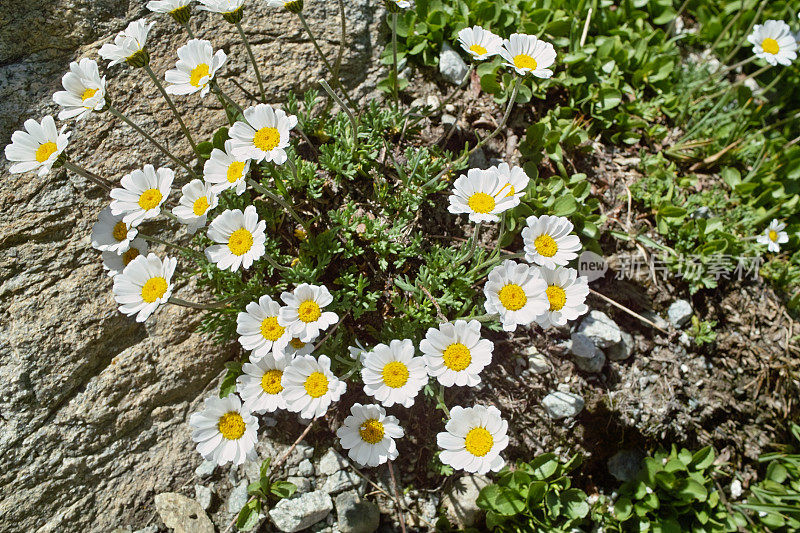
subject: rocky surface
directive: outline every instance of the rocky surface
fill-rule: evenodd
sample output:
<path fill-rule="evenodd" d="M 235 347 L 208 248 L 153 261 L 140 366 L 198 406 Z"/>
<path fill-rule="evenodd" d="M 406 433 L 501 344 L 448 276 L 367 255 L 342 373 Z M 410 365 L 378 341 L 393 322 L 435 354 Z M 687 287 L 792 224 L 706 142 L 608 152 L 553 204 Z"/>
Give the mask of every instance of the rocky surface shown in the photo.
<path fill-rule="evenodd" d="M 461 529 L 474 525 L 483 512 L 477 505 L 476 501 L 481 489 L 490 483 L 486 476 L 472 475 L 465 475 L 453 480 L 451 484 L 447 487 L 442 498 L 442 507 L 445 514 L 452 524 Z"/>
<path fill-rule="evenodd" d="M 0 229 L 0 471 L 0 531 L 110 532 L 121 524 L 136 530 L 155 521 L 154 495 L 181 487 L 201 461 L 194 451 L 186 421 L 208 389 L 212 389 L 225 361 L 233 357 L 232 348 L 215 346 L 195 332 L 197 314 L 172 306 L 161 309 L 142 326 L 116 312 L 111 292 L 111 280 L 103 272 L 99 255 L 89 244 L 90 229 L 107 200 L 101 190 L 62 170 L 41 178 L 31 174 L 9 176 L 7 161 L 0 155 L 0 203 L 4 214 Z M 126 2 L 75 0 L 10 0 L 0 11 L 0 145 L 6 145 L 25 119 L 59 111 L 50 99 L 70 61 L 85 57 L 97 58 L 97 49 L 131 21 L 146 15 L 157 21 L 148 39 L 154 71 L 162 75 L 176 60 L 175 51 L 187 37 L 167 16 L 147 14 L 144 0 Z M 265 79 L 269 101 L 280 102 L 291 89 L 305 89 L 324 72 L 295 16 L 259 2 L 250 4 L 244 22 Z M 146 162 L 158 165 L 168 163 L 130 129 L 108 115 L 96 115 L 79 124 L 68 124 L 73 133 L 69 151 L 73 160 L 113 181 Z M 105 61 L 99 61 L 115 106 L 184 157 L 189 149 L 167 107 L 141 72 L 122 65 L 108 69 Z M 375 45 L 383 11 L 377 3 L 360 0 L 347 3 L 348 45 L 341 70 L 348 86 L 370 86 Z M 196 11 L 191 23 L 198 37 L 210 39 L 216 48 L 223 48 L 230 58 L 221 75 L 221 86 L 242 103 L 249 101 L 230 79 L 240 81 L 248 92 L 256 88 L 244 50 L 233 28 L 216 15 Z M 214 96 L 180 98 L 178 105 L 197 139 L 206 138 L 225 121 Z M 338 52 L 339 24 L 336 2 L 307 1 L 307 16 L 329 58 Z M 179 292 L 188 299 L 204 299 L 188 287 Z M 212 464 L 198 468 L 205 477 L 213 474 Z"/>

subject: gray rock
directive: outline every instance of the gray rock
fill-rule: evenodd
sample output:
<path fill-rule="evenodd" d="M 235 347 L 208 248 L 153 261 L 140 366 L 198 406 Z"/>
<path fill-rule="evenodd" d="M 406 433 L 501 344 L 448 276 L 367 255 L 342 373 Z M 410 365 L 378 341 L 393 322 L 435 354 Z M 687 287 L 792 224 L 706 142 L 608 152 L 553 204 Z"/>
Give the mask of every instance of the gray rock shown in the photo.
<path fill-rule="evenodd" d="M 442 505 L 445 514 L 452 524 L 461 530 L 475 524 L 483 513 L 476 503 L 477 498 L 481 489 L 491 482 L 487 477 L 476 475 L 465 475 L 456 479 L 446 488 L 442 497 Z"/>
<path fill-rule="evenodd" d="M 315 469 L 313 463 L 309 459 L 305 459 L 297 465 L 297 476 L 313 476 L 315 473 Z"/>
<path fill-rule="evenodd" d="M 691 305 L 688 301 L 680 299 L 672 303 L 668 309 L 668 318 L 671 324 L 676 327 L 681 327 L 691 319 L 693 312 Z"/>
<path fill-rule="evenodd" d="M 543 374 L 549 372 L 551 368 L 550 362 L 543 354 L 539 354 L 529 356 L 528 361 L 528 369 L 532 372 L 536 374 Z"/>
<path fill-rule="evenodd" d="M 198 502 L 175 492 L 157 494 L 154 499 L 157 512 L 166 526 L 173 529 L 175 533 L 214 533 L 214 525 Z"/>
<path fill-rule="evenodd" d="M 226 509 L 229 514 L 238 514 L 247 502 L 249 498 L 247 491 L 247 488 L 249 484 L 247 481 L 243 481 L 232 490 L 228 496 L 226 503 Z"/>
<path fill-rule="evenodd" d="M 211 506 L 212 501 L 213 497 L 213 492 L 212 488 L 197 484 L 194 485 L 195 493 L 195 499 L 201 506 L 204 510 L 208 510 Z"/>
<path fill-rule="evenodd" d="M 669 323 L 662 317 L 658 314 L 653 311 L 644 311 L 640 314 L 646 318 L 651 321 L 657 326 L 662 329 L 667 330 L 669 329 Z"/>
<path fill-rule="evenodd" d="M 134 531 L 133 533 L 158 533 L 159 529 L 157 525 L 153 524 L 150 525 L 145 527 Z"/>
<path fill-rule="evenodd" d="M 333 509 L 333 503 L 330 495 L 322 491 L 315 491 L 279 501 L 269 512 L 269 517 L 279 530 L 288 533 L 296 532 L 309 527 L 325 519 Z"/>
<path fill-rule="evenodd" d="M 585 405 L 584 399 L 580 396 L 573 393 L 561 391 L 556 391 L 547 395 L 542 401 L 543 407 L 548 415 L 554 419 L 561 419 L 575 416 L 581 412 Z"/>
<path fill-rule="evenodd" d="M 455 125 L 457 121 L 456 117 L 450 114 L 443 114 L 441 118 L 441 122 L 444 126 L 448 126 Z"/>
<path fill-rule="evenodd" d="M 204 460 L 195 470 L 195 475 L 202 479 L 206 478 L 212 475 L 217 465 L 215 461 Z"/>
<path fill-rule="evenodd" d="M 619 327 L 609 316 L 602 312 L 597 310 L 592 310 L 582 321 L 577 331 L 590 339 L 597 348 L 607 348 L 621 341 L 621 331 Z"/>
<path fill-rule="evenodd" d="M 443 78 L 450 83 L 457 85 L 461 84 L 468 72 L 469 68 L 458 52 L 453 49 L 449 44 L 444 42 L 439 57 L 439 70 Z"/>
<path fill-rule="evenodd" d="M 312 483 L 311 479 L 305 477 L 295 476 L 290 476 L 286 478 L 286 482 L 287 481 L 294 484 L 297 488 L 297 493 L 306 493 L 312 491 Z"/>
<path fill-rule="evenodd" d="M 621 482 L 625 482 L 635 478 L 640 469 L 642 461 L 645 455 L 641 450 L 620 450 L 607 461 L 608 470 L 615 478 Z"/>
<path fill-rule="evenodd" d="M 570 353 L 579 358 L 591 359 L 596 357 L 598 349 L 593 339 L 581 332 L 576 332 L 571 335 L 570 343 L 564 343 Z"/>
<path fill-rule="evenodd" d="M 597 373 L 601 372 L 606 362 L 606 356 L 603 351 L 596 347 L 594 356 L 590 358 L 580 357 L 574 357 L 573 360 L 576 366 L 585 372 L 592 373 Z"/>
<path fill-rule="evenodd" d="M 316 471 L 320 474 L 329 476 L 339 471 L 348 467 L 348 463 L 341 457 L 342 456 L 331 447 L 321 458 Z"/>
<path fill-rule="evenodd" d="M 469 156 L 468 163 L 468 168 L 474 168 L 485 169 L 489 167 L 489 164 L 485 154 L 481 147 Z"/>
<path fill-rule="evenodd" d="M 635 344 L 632 335 L 623 331 L 621 333 L 621 341 L 618 343 L 613 345 L 606 350 L 606 353 L 609 359 L 613 361 L 618 361 L 628 359 L 632 353 Z"/>
<path fill-rule="evenodd" d="M 341 533 L 372 533 L 378 529 L 380 522 L 380 513 L 378 507 L 375 503 L 367 501 L 360 497 L 356 491 L 347 491 L 336 496 L 334 503 L 337 512 L 338 528 Z"/>
<path fill-rule="evenodd" d="M 362 481 L 360 477 L 354 472 L 350 471 L 341 470 L 327 477 L 321 488 L 324 491 L 330 494 L 335 494 L 342 491 L 359 485 Z"/>

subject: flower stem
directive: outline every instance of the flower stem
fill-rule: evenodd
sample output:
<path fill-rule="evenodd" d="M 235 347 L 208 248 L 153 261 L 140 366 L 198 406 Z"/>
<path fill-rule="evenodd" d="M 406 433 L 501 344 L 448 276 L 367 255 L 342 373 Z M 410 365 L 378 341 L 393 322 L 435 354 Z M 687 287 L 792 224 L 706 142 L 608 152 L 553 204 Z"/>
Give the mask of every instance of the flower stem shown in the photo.
<path fill-rule="evenodd" d="M 196 37 L 195 36 L 189 25 L 188 21 L 182 24 L 182 25 L 185 29 L 190 39 L 194 39 Z"/>
<path fill-rule="evenodd" d="M 197 177 L 193 170 L 189 166 L 189 165 L 170 152 L 170 151 L 122 113 L 111 105 L 108 108 L 109 113 L 123 121 L 155 146 L 165 155 L 177 164 L 183 167 L 193 178 Z"/>
<path fill-rule="evenodd" d="M 444 396 L 445 391 L 445 387 L 439 382 L 436 394 L 437 405 L 436 407 L 440 409 L 444 412 L 448 419 L 451 417 L 450 412 L 446 404 Z"/>
<path fill-rule="evenodd" d="M 226 102 L 236 109 L 239 113 L 243 115 L 243 110 L 239 104 L 235 101 L 225 92 L 221 88 L 216 79 L 212 79 L 211 84 L 211 89 L 218 97 L 225 106 L 225 102 Z"/>
<path fill-rule="evenodd" d="M 199 257 L 206 257 L 202 253 L 193 249 L 179 245 L 151 236 L 140 233 L 137 235 L 146 241 L 164 245 L 170 247 L 174 248 L 183 252 L 189 254 Z"/>
<path fill-rule="evenodd" d="M 77 165 L 69 160 L 64 160 L 63 167 L 87 179 L 107 191 L 111 191 L 113 189 L 113 185 L 108 181 L 84 168 Z"/>
<path fill-rule="evenodd" d="M 197 147 L 180 114 L 158 78 L 153 71 L 149 64 L 148 64 L 143 67 L 158 88 L 177 120 L 183 132 L 190 144 L 194 152 L 199 156 L 199 153 Z"/>
<path fill-rule="evenodd" d="M 195 309 L 204 310 L 217 309 L 228 306 L 224 301 L 214 302 L 206 304 L 187 301 L 173 296 L 168 299 L 168 303 L 184 307 Z"/>
<path fill-rule="evenodd" d="M 473 256 L 477 246 L 478 239 L 482 226 L 482 222 L 479 222 L 476 226 L 472 236 L 471 244 L 469 249 L 467 253 L 455 266 L 459 266 L 469 261 Z"/>
<path fill-rule="evenodd" d="M 398 13 L 391 13 L 392 23 L 392 33 L 393 73 L 393 96 L 396 111 L 399 107 L 399 88 L 398 69 L 397 46 L 397 27 Z"/>
<path fill-rule="evenodd" d="M 487 267 L 496 264 L 496 263 L 507 259 L 510 260 L 516 259 L 520 259 L 525 257 L 525 253 L 519 253 L 515 254 L 510 254 L 503 256 L 494 257 L 475 267 L 468 273 L 468 275 Z"/>
<path fill-rule="evenodd" d="M 298 16 L 312 43 L 315 49 L 327 68 L 328 72 L 332 74 L 332 81 L 343 94 L 351 106 L 355 107 L 355 103 L 350 97 L 337 76 L 333 76 L 335 71 L 327 59 L 324 53 L 321 49 L 317 41 L 302 12 L 299 12 Z"/>
<path fill-rule="evenodd" d="M 392 485 L 395 502 L 397 508 L 400 525 L 402 533 L 406 533 L 405 520 L 401 501 L 399 495 L 396 481 L 394 471 L 391 460 L 388 460 L 387 463 L 390 474 Z"/>
<path fill-rule="evenodd" d="M 283 207 L 294 219 L 298 223 L 307 231 L 309 231 L 308 224 L 302 219 L 299 216 L 289 204 L 282 198 L 276 195 L 259 183 L 253 179 L 247 179 L 248 184 L 258 191 L 259 193 L 263 194 Z"/>
<path fill-rule="evenodd" d="M 335 93 L 327 82 L 323 79 L 318 81 L 323 88 L 337 103 L 345 112 L 348 115 L 351 125 L 353 137 L 353 143 L 351 149 L 351 154 L 355 154 L 357 148 L 358 138 L 357 132 L 358 130 L 358 122 L 353 112 Z"/>
<path fill-rule="evenodd" d="M 249 42 L 244 32 L 240 22 L 236 22 L 235 25 L 242 40 L 254 69 L 254 70 L 261 95 L 262 102 L 266 102 L 266 96 L 262 78 L 254 55 Z"/>

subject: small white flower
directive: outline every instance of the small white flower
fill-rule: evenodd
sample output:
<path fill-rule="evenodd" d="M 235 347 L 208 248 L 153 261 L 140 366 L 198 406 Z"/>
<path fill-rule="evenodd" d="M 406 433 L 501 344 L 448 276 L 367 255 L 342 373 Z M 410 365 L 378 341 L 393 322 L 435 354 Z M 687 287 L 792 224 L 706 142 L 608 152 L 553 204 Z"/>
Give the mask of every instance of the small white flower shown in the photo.
<path fill-rule="evenodd" d="M 536 322 L 544 328 L 555 326 L 563 326 L 569 321 L 574 320 L 588 311 L 585 301 L 589 291 L 587 278 L 582 276 L 578 277 L 576 269 L 563 267 L 550 268 L 542 267 L 540 272 L 547 285 L 545 293 L 550 307 L 543 313 L 536 317 Z"/>
<path fill-rule="evenodd" d="M 453 407 L 450 413 L 450 419 L 445 426 L 445 431 L 437 434 L 437 444 L 443 450 L 439 456 L 441 461 L 455 469 L 483 475 L 491 471 L 496 472 L 502 469 L 505 463 L 504 459 L 498 454 L 508 446 L 508 423 L 502 419 L 500 411 L 494 406 L 479 406 L 465 408 L 460 406 Z"/>
<path fill-rule="evenodd" d="M 192 434 L 192 440 L 197 443 L 197 451 L 207 460 L 212 461 L 219 465 L 223 465 L 230 462 L 234 465 L 241 465 L 247 460 L 256 461 L 258 457 L 254 447 L 257 441 L 258 421 L 247 409 L 243 407 L 240 398 L 235 394 L 230 394 L 224 398 L 213 396 L 205 399 L 203 411 L 191 415 L 189 422 L 194 430 Z"/>
<path fill-rule="evenodd" d="M 493 170 L 470 169 L 467 174 L 459 177 L 454 183 L 453 193 L 449 197 L 449 212 L 455 214 L 468 213 L 470 222 L 495 222 L 499 220 L 498 214 L 514 207 L 519 204 L 519 199 L 515 196 L 506 196 L 501 192 L 506 185 L 500 178 L 499 174 Z"/>
<path fill-rule="evenodd" d="M 119 253 L 112 251 L 105 251 L 101 253 L 104 269 L 108 270 L 108 275 L 112 278 L 121 273 L 124 269 L 132 260 L 141 255 L 147 255 L 148 250 L 148 246 L 147 242 L 140 238 L 136 238 L 131 241 L 129 247 L 125 252 Z"/>
<path fill-rule="evenodd" d="M 571 233 L 574 227 L 572 223 L 564 217 L 544 215 L 540 217 L 531 216 L 526 219 L 527 225 L 522 231 L 526 261 L 546 267 L 553 268 L 557 266 L 563 266 L 578 256 L 577 252 L 582 248 L 579 238 Z"/>
<path fill-rule="evenodd" d="M 124 269 L 122 273 L 115 276 L 112 291 L 120 311 L 128 316 L 136 314 L 136 322 L 143 322 L 162 304 L 168 300 L 172 293 L 173 287 L 170 281 L 176 267 L 177 259 L 167 257 L 162 261 L 156 254 L 151 253 L 146 256 L 141 255 L 132 260 Z"/>
<path fill-rule="evenodd" d="M 147 36 L 154 22 L 148 23 L 145 18 L 130 22 L 125 30 L 116 36 L 113 44 L 109 43 L 104 44 L 99 50 L 99 54 L 102 58 L 110 61 L 109 66 L 112 66 L 127 60 L 145 48 Z"/>
<path fill-rule="evenodd" d="M 286 344 L 278 347 L 278 349 L 274 350 L 275 357 L 281 357 L 287 360 L 290 360 L 298 356 L 308 355 L 313 351 L 314 347 L 313 342 L 303 342 L 297 337 L 291 337 Z"/>
<path fill-rule="evenodd" d="M 756 24 L 747 39 L 753 46 L 753 52 L 756 57 L 763 59 L 773 66 L 780 64 L 788 67 L 797 57 L 798 44 L 788 24 L 782 21 L 774 20 L 767 20 L 763 25 Z"/>
<path fill-rule="evenodd" d="M 33 119 L 29 119 L 24 122 L 25 131 L 15 131 L 11 136 L 12 144 L 5 146 L 5 156 L 8 161 L 16 163 L 9 167 L 9 173 L 21 173 L 38 170 L 38 176 L 44 176 L 50 171 L 58 158 L 66 148 L 71 132 L 65 132 L 66 126 L 63 126 L 60 132 L 56 129 L 54 118 L 48 115 L 44 117 L 40 123 Z"/>
<path fill-rule="evenodd" d="M 139 232 L 136 228 L 122 221 L 122 216 L 116 216 L 112 214 L 111 209 L 108 207 L 101 211 L 98 217 L 98 221 L 92 226 L 91 240 L 93 248 L 103 251 L 109 251 L 118 254 L 125 252 L 129 247 L 131 242 Z"/>
<path fill-rule="evenodd" d="M 229 269 L 233 272 L 241 267 L 248 270 L 254 262 L 265 254 L 265 221 L 259 221 L 254 205 L 248 205 L 243 212 L 238 209 L 225 211 L 219 215 L 210 223 L 207 235 L 212 241 L 219 243 L 206 248 L 205 256 L 223 270 Z"/>
<path fill-rule="evenodd" d="M 121 181 L 122 187 L 113 189 L 110 193 L 112 200 L 110 207 L 113 215 L 122 215 L 125 223 L 136 226 L 145 220 L 153 218 L 160 214 L 160 207 L 166 200 L 170 192 L 172 183 L 175 175 L 173 169 L 162 167 L 156 170 L 152 165 L 147 164 L 141 170 L 137 169 L 123 177 Z"/>
<path fill-rule="evenodd" d="M 458 36 L 459 42 L 464 50 L 470 54 L 477 60 L 484 60 L 500 53 L 503 42 L 502 38 L 480 26 L 476 25 L 471 28 L 467 27 L 459 31 Z"/>
<path fill-rule="evenodd" d="M 178 49 L 177 54 L 179 59 L 176 63 L 176 68 L 166 71 L 165 80 L 172 85 L 166 86 L 166 92 L 170 94 L 183 95 L 192 94 L 199 91 L 201 97 L 206 95 L 210 89 L 210 83 L 218 69 L 226 62 L 227 56 L 221 49 L 214 53 L 211 43 L 206 40 L 192 39 Z"/>
<path fill-rule="evenodd" d="M 65 90 L 56 92 L 53 96 L 54 102 L 64 108 L 58 113 L 58 119 L 63 121 L 72 118 L 80 120 L 85 118 L 93 111 L 100 111 L 105 105 L 105 92 L 106 78 L 100 76 L 96 61 L 88 58 L 84 58 L 77 62 L 70 62 L 70 70 L 62 78 L 62 85 Z"/>
<path fill-rule="evenodd" d="M 188 233 L 193 234 L 201 227 L 205 226 L 207 220 L 208 212 L 217 207 L 218 203 L 217 195 L 213 191 L 211 186 L 198 179 L 194 179 L 182 187 L 182 195 L 177 206 L 172 209 L 173 214 L 177 217 L 182 224 L 186 224 Z"/>
<path fill-rule="evenodd" d="M 378 405 L 363 405 L 356 402 L 350 409 L 351 414 L 345 418 L 342 425 L 336 433 L 343 448 L 347 450 L 349 457 L 360 465 L 374 467 L 397 458 L 399 454 L 394 440 L 404 437 L 404 431 L 396 417 L 386 415 L 385 409 Z"/>
<path fill-rule="evenodd" d="M 413 1 L 407 0 L 386 0 L 386 1 L 395 5 L 402 10 L 410 9 L 414 5 Z"/>
<path fill-rule="evenodd" d="M 231 13 L 241 8 L 246 0 L 198 0 L 202 4 L 198 9 L 222 14 L 227 13 Z"/>
<path fill-rule="evenodd" d="M 224 147 L 225 151 L 215 148 L 211 151 L 210 159 L 205 162 L 203 173 L 204 180 L 211 184 L 215 192 L 219 193 L 230 188 L 235 188 L 236 194 L 240 195 L 245 191 L 247 186 L 246 181 L 250 167 L 250 160 L 247 158 L 237 158 L 233 156 L 233 143 L 230 139 L 225 141 Z"/>
<path fill-rule="evenodd" d="M 325 355 L 320 355 L 318 359 L 308 355 L 295 357 L 284 370 L 282 382 L 284 389 L 284 397 L 289 411 L 300 413 L 301 417 L 308 419 L 314 418 L 324 415 L 332 402 L 338 401 L 346 389 L 345 381 L 341 381 L 330 371 L 330 359 Z"/>
<path fill-rule="evenodd" d="M 413 343 L 410 339 L 401 340 L 393 339 L 389 345 L 379 343 L 373 350 L 364 356 L 361 374 L 364 384 L 364 392 L 368 395 L 373 397 L 387 407 L 399 404 L 407 408 L 413 406 L 415 398 L 428 381 L 428 377 L 425 366 L 425 360 L 421 357 L 414 357 L 415 351 Z"/>
<path fill-rule="evenodd" d="M 283 397 L 283 387 L 282 382 L 283 374 L 288 362 L 281 358 L 276 359 L 272 354 L 267 354 L 260 358 L 256 359 L 251 355 L 250 362 L 242 364 L 243 374 L 237 378 L 237 393 L 243 398 L 245 409 L 257 413 L 273 412 L 279 409 L 286 409 L 286 403 Z"/>
<path fill-rule="evenodd" d="M 760 234 L 755 240 L 760 244 L 766 245 L 769 252 L 776 253 L 780 251 L 780 244 L 784 244 L 788 242 L 789 239 L 788 234 L 785 230 L 786 224 L 774 218 L 761 236 Z"/>
<path fill-rule="evenodd" d="M 237 122 L 230 128 L 229 135 L 233 142 L 232 148 L 233 155 L 238 158 L 252 159 L 258 162 L 273 162 L 279 165 L 285 163 L 287 156 L 285 148 L 289 146 L 289 132 L 297 125 L 297 117 L 293 115 L 287 115 L 282 109 L 275 110 L 272 106 L 265 104 L 258 104 L 243 111 L 246 122 Z"/>
<path fill-rule="evenodd" d="M 542 41 L 531 35 L 515 33 L 503 42 L 503 46 L 499 53 L 506 60 L 506 64 L 515 69 L 518 74 L 525 75 L 529 73 L 536 77 L 543 78 L 550 78 L 554 72 L 548 68 L 554 63 L 557 54 L 552 44 Z"/>
<path fill-rule="evenodd" d="M 490 170 L 494 170 L 497 174 L 500 180 L 503 185 L 499 194 L 505 194 L 505 196 L 515 196 L 520 201 L 525 194 L 530 179 L 521 167 L 517 166 L 512 168 L 506 163 L 502 163 L 495 167 L 490 167 Z"/>
<path fill-rule="evenodd" d="M 299 338 L 302 342 L 310 342 L 317 338 L 321 331 L 338 322 L 339 318 L 337 314 L 329 311 L 323 312 L 322 309 L 331 303 L 333 299 L 328 289 L 324 286 L 311 285 L 304 283 L 294 289 L 293 293 L 283 292 L 280 297 L 286 305 L 279 310 L 278 323 L 285 328 L 290 336 Z"/>
<path fill-rule="evenodd" d="M 550 307 L 546 294 L 547 285 L 541 276 L 538 268 L 508 260 L 505 261 L 491 270 L 483 291 L 486 297 L 485 308 L 488 314 L 499 314 L 505 331 L 514 331 L 518 325 L 527 325 L 534 321 L 536 317 L 544 313 Z"/>
<path fill-rule="evenodd" d="M 446 323 L 440 324 L 439 328 L 429 328 L 424 339 L 420 344 L 420 349 L 423 353 L 429 375 L 436 378 L 443 385 L 447 387 L 455 385 L 475 387 L 481 380 L 479 373 L 491 362 L 494 345 L 490 340 L 481 338 L 479 321 L 473 320 L 469 322 L 462 320 L 458 320 L 453 323 Z"/>
<path fill-rule="evenodd" d="M 252 350 L 251 361 L 256 362 L 274 350 L 276 357 L 282 359 L 283 349 L 292 338 L 278 322 L 278 314 L 281 306 L 267 295 L 262 295 L 257 302 L 252 302 L 247 305 L 245 312 L 240 312 L 237 317 L 237 331 L 239 335 L 239 342 L 245 350 Z"/>
<path fill-rule="evenodd" d="M 161 13 L 170 13 L 189 5 L 194 0 L 150 0 L 145 7 L 152 12 Z"/>

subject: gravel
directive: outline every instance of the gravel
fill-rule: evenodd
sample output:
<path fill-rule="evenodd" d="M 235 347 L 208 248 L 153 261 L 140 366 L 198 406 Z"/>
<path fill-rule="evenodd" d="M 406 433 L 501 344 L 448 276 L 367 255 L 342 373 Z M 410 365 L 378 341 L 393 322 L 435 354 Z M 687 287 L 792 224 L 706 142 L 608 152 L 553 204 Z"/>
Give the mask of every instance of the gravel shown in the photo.
<path fill-rule="evenodd" d="M 585 405 L 584 399 L 580 396 L 573 393 L 560 391 L 556 391 L 547 395 L 542 401 L 542 405 L 548 415 L 554 419 L 560 419 L 573 417 L 580 413 Z"/>
<path fill-rule="evenodd" d="M 681 327 L 687 323 L 691 319 L 693 312 L 691 305 L 687 300 L 677 300 L 671 304 L 668 310 L 668 319 L 671 324 L 676 327 Z"/>

